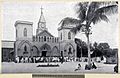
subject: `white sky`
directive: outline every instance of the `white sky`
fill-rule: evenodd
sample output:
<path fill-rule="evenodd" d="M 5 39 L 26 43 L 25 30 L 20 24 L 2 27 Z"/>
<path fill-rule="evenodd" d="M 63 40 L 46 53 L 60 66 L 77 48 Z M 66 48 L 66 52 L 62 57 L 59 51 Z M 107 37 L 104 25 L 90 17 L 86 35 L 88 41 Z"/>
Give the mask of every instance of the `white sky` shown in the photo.
<path fill-rule="evenodd" d="M 3 25 L 3 29 L 2 40 L 15 40 L 15 27 L 14 25 L 16 20 L 28 21 L 33 22 L 33 34 L 35 35 L 36 30 L 38 21 L 40 16 L 41 10 L 40 11 L 41 5 L 44 9 L 43 10 L 44 16 L 46 20 L 48 30 L 52 35 L 57 36 L 58 36 L 58 33 L 57 28 L 59 27 L 58 24 L 61 20 L 62 19 L 66 17 L 74 17 L 76 18 L 77 16 L 74 9 L 76 3 L 3 3 L 2 8 Z M 93 34 L 91 36 L 90 41 L 93 43 L 95 41 L 99 43 L 101 42 L 105 42 L 109 43 L 109 45 L 113 48 L 119 47 L 118 46 L 118 20 L 117 15 L 113 15 L 109 17 L 111 22 L 107 23 L 103 21 L 95 25 L 94 24 L 92 28 Z M 84 34 L 78 34 L 77 37 L 83 39 L 81 40 L 86 41 L 86 38 Z"/>

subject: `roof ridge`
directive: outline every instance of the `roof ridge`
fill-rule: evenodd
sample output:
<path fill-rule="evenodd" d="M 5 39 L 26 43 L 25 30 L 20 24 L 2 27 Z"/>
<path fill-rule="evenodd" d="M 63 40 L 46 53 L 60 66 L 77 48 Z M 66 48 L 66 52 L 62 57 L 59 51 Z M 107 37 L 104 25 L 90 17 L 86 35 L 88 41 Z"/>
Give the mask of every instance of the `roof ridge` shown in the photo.
<path fill-rule="evenodd" d="M 54 37 L 51 33 L 46 30 L 44 30 L 37 35 L 37 36 L 45 32 L 47 32 L 50 36 Z"/>

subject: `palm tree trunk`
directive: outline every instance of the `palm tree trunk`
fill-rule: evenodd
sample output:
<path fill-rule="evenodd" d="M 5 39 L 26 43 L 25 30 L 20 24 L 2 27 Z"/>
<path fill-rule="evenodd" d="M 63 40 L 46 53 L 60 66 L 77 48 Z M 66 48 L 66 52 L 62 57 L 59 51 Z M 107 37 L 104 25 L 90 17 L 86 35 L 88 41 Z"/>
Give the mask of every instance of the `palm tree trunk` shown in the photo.
<path fill-rule="evenodd" d="M 81 63 L 82 61 L 82 46 L 81 48 Z"/>
<path fill-rule="evenodd" d="M 86 33 L 87 41 L 88 55 L 88 65 L 91 70 L 91 59 L 90 46 L 90 42 L 89 38 L 90 32 L 90 27 L 89 29 L 91 22 L 92 21 L 86 21 L 86 31 L 87 29 Z"/>
<path fill-rule="evenodd" d="M 90 64 L 91 66 L 91 60 L 90 47 L 90 43 L 89 38 L 89 34 L 85 35 L 87 36 L 87 42 L 88 54 L 88 64 L 91 68 Z"/>

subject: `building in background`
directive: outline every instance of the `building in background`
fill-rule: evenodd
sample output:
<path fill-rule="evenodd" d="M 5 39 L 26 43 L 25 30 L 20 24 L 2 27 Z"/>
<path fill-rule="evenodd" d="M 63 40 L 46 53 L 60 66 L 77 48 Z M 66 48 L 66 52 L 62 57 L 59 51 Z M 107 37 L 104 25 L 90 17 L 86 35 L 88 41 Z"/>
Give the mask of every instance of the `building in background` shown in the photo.
<path fill-rule="evenodd" d="M 15 58 L 13 57 L 15 57 L 14 52 L 14 42 L 16 41 L 2 41 L 2 62 L 5 62 L 14 61 Z"/>
<path fill-rule="evenodd" d="M 6 54 L 12 54 L 13 52 L 13 55 L 15 59 L 15 60 L 19 60 L 20 63 L 20 60 L 25 60 L 31 58 L 33 59 L 37 57 L 64 57 L 74 60 L 76 56 L 76 45 L 74 41 L 74 39 L 75 35 L 69 30 L 75 25 L 70 24 L 72 25 L 68 26 L 70 25 L 65 25 L 58 28 L 58 37 L 54 37 L 51 33 L 50 34 L 46 26 L 46 21 L 44 17 L 42 9 L 41 8 L 41 13 L 40 18 L 38 22 L 38 26 L 36 30 L 36 35 L 33 35 L 33 24 L 32 22 L 24 21 L 17 21 L 15 22 L 16 36 L 16 41 L 9 44 L 13 45 L 10 47 L 8 47 L 7 51 L 4 51 L 7 49 L 3 48 L 3 55 L 4 53 L 3 57 L 4 59 L 2 60 L 5 60 L 5 57 L 9 57 L 10 56 Z M 5 53 L 7 52 L 11 52 L 9 53 Z M 4 42 L 3 44 L 5 44 Z"/>
<path fill-rule="evenodd" d="M 40 57 L 40 59 L 44 59 L 42 57 L 48 58 L 47 59 L 46 61 L 50 60 L 50 58 L 55 57 L 64 57 L 64 59 L 69 60 L 75 60 L 76 57 L 80 56 L 79 58 L 81 57 L 79 53 L 79 49 L 80 50 L 77 46 L 80 44 L 76 44 L 75 41 L 75 35 L 69 30 L 75 26 L 77 25 L 73 24 L 67 24 L 61 25 L 58 29 L 58 37 L 55 37 L 50 33 L 49 32 L 46 25 L 46 21 L 43 14 L 42 7 L 41 10 L 41 14 L 39 19 L 38 24 L 36 31 L 36 35 L 33 35 L 33 23 L 28 21 L 17 21 L 15 22 L 16 36 L 16 41 L 2 41 L 2 62 L 16 61 L 17 60 L 19 62 L 24 62 L 22 61 L 31 59 L 35 60 L 35 58 Z M 115 49 L 113 53 L 115 53 L 114 56 L 108 57 L 106 57 L 106 63 L 117 63 L 118 61 L 118 57 L 117 52 L 119 51 Z M 84 53 L 87 53 L 87 47 L 84 51 L 84 49 L 82 50 Z M 88 54 L 84 54 L 86 55 Z M 82 57 L 84 57 L 83 55 Z M 30 61 L 26 61 L 28 62 Z M 36 61 L 32 61 L 34 62 Z"/>

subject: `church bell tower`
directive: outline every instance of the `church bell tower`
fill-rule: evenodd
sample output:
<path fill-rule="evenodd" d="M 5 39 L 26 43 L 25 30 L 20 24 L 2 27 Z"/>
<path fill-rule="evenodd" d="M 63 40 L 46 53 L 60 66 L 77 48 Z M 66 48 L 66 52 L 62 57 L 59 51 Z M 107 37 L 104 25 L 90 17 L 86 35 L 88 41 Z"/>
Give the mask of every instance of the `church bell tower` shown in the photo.
<path fill-rule="evenodd" d="M 38 26 L 36 31 L 36 35 L 37 35 L 42 32 L 42 31 L 47 30 L 46 25 L 46 23 L 43 13 L 42 9 L 43 10 L 42 6 L 41 8 L 41 14 L 38 22 Z"/>

